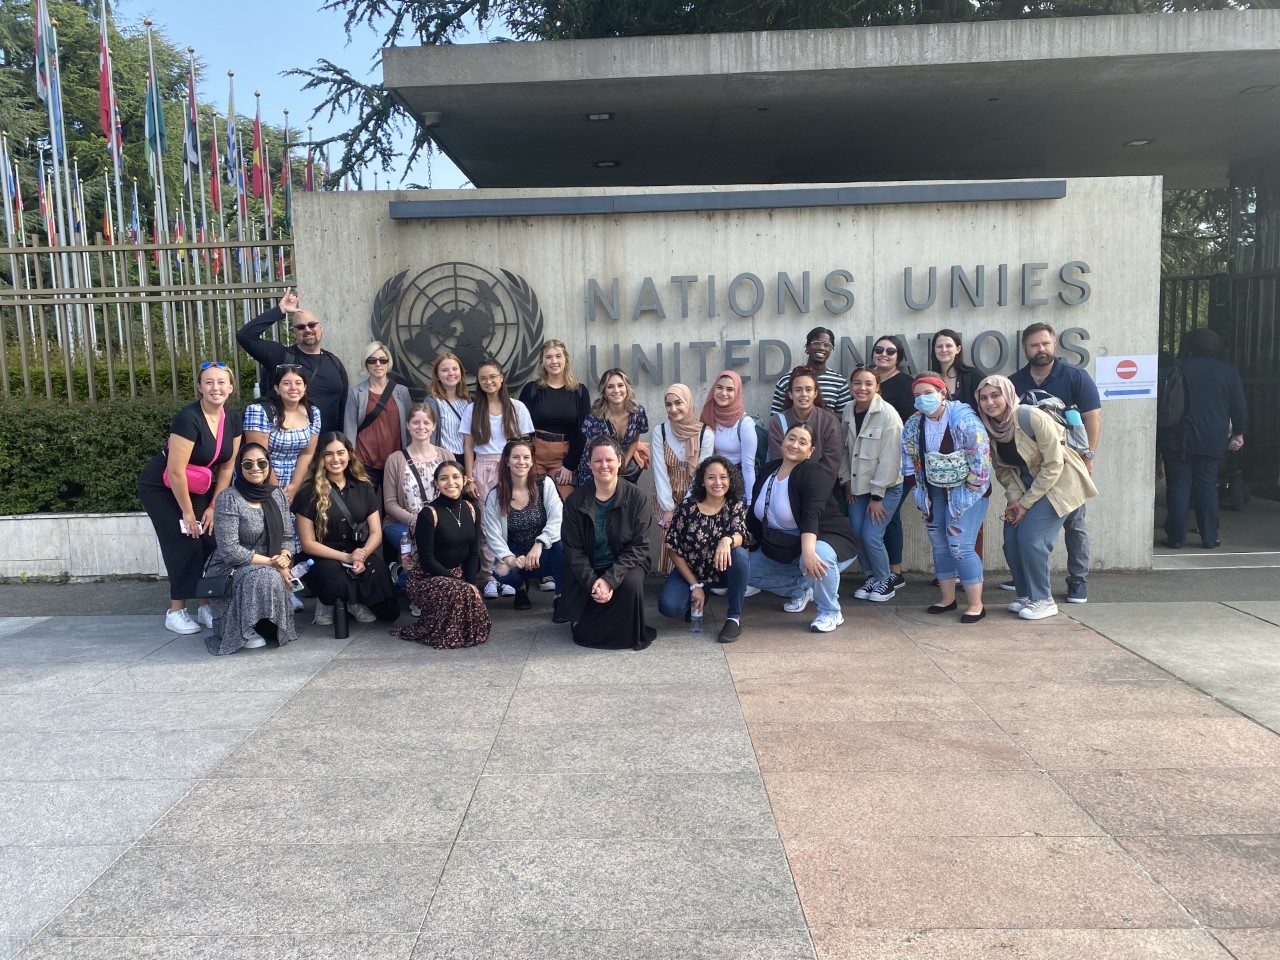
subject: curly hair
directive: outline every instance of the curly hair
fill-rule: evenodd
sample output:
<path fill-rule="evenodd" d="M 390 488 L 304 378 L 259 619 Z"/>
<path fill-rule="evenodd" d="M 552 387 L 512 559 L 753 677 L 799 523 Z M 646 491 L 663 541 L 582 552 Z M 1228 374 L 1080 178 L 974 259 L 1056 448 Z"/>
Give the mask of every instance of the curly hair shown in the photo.
<path fill-rule="evenodd" d="M 704 502 L 707 496 L 707 491 L 705 483 L 705 475 L 708 468 L 716 463 L 726 469 L 729 477 L 729 488 L 725 495 L 726 504 L 744 500 L 744 481 L 739 468 L 726 458 L 720 455 L 713 455 L 700 463 L 690 486 L 690 494 L 696 502 Z"/>
<path fill-rule="evenodd" d="M 330 497 L 331 485 L 324 464 L 323 450 L 336 441 L 342 443 L 348 454 L 348 463 L 344 472 L 349 482 L 369 482 L 369 477 L 351 442 L 342 432 L 330 431 L 319 438 L 317 449 L 318 455 L 313 458 L 308 470 L 303 486 L 312 488 L 314 493 L 315 515 L 314 524 L 316 539 L 322 542 L 327 532 L 327 517 L 330 505 Z"/>

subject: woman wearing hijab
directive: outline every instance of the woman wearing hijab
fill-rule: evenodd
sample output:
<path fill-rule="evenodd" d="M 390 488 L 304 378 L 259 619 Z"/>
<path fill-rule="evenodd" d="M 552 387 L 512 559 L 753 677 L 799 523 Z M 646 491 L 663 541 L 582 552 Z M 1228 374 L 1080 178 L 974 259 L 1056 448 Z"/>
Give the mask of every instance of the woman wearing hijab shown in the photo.
<path fill-rule="evenodd" d="M 739 373 L 726 369 L 719 374 L 709 391 L 701 413 L 701 422 L 714 430 L 714 449 L 716 454 L 723 457 L 739 469 L 741 473 L 747 506 L 751 503 L 750 497 L 754 487 L 756 466 L 757 440 L 754 419 L 745 414 L 743 403 L 743 385 Z"/>
<path fill-rule="evenodd" d="M 290 570 L 297 547 L 288 501 L 274 479 L 266 446 L 252 441 L 241 446 L 234 483 L 216 497 L 214 515 L 217 547 L 207 566 L 206 576 L 231 575 L 231 596 L 212 599 L 213 633 L 204 640 L 212 655 L 228 655 L 244 648 L 264 647 L 268 637 L 283 645 L 297 638 L 291 607 Z"/>
<path fill-rule="evenodd" d="M 1004 555 L 1012 573 L 1017 597 L 1007 608 L 1023 619 L 1038 620 L 1056 615 L 1059 611 L 1050 591 L 1049 555 L 1067 516 L 1098 492 L 1081 457 L 1065 444 L 1065 428 L 1048 413 L 1033 406 L 1021 404 L 1009 378 L 996 375 L 982 379 L 977 391 L 978 410 L 992 442 L 992 458 L 997 478 L 1006 491 L 1007 503 L 1004 512 Z"/>
<path fill-rule="evenodd" d="M 652 455 L 654 474 L 654 501 L 658 524 L 665 532 L 671 523 L 676 507 L 685 497 L 699 464 L 713 454 L 715 434 L 695 415 L 692 392 L 688 386 L 678 383 L 668 387 L 663 397 L 668 418 L 654 433 Z M 664 537 L 659 564 L 662 574 L 670 573 L 671 561 Z"/>

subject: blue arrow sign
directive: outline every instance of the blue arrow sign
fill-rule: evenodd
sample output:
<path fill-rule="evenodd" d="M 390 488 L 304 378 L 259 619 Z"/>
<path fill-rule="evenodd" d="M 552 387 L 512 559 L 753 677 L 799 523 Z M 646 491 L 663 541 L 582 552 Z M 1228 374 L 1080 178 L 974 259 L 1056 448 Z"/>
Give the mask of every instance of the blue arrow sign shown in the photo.
<path fill-rule="evenodd" d="M 1152 388 L 1147 387 L 1143 388 L 1118 390 L 1120 389 L 1106 389 L 1103 394 L 1109 398 L 1113 396 L 1150 396 L 1152 393 Z"/>

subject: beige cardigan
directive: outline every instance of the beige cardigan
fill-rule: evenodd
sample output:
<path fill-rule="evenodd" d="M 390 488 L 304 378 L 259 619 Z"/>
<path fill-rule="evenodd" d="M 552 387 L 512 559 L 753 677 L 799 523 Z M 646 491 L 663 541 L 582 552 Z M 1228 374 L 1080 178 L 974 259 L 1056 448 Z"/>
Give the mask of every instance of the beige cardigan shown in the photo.
<path fill-rule="evenodd" d="M 870 494 L 883 498 L 887 490 L 903 482 L 902 463 L 902 420 L 894 408 L 878 394 L 873 397 L 863 422 L 861 431 L 855 433 L 854 402 L 847 403 L 842 414 L 844 441 L 838 477 L 854 496 Z"/>
<path fill-rule="evenodd" d="M 992 439 L 990 449 L 997 478 L 1005 489 L 1008 503 L 1018 502 L 1027 509 L 1046 496 L 1059 517 L 1074 511 L 1098 492 L 1080 456 L 1065 444 L 1065 430 L 1050 414 L 1030 406 L 1031 424 L 1035 433 L 1034 439 L 1024 431 L 1015 416 L 1014 439 L 1017 451 L 1027 465 L 1027 470 L 1034 479 L 1029 489 L 1022 482 L 1020 468 L 1004 463 L 1000 458 L 996 442 Z"/>

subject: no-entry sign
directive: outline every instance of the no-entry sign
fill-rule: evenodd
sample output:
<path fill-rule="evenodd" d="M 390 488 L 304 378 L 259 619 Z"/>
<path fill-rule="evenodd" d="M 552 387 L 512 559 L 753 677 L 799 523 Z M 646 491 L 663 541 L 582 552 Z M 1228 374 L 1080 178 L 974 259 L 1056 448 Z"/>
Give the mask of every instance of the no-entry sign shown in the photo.
<path fill-rule="evenodd" d="M 1098 357 L 1096 361 L 1096 382 L 1102 398 L 1108 400 L 1148 399 L 1156 397 L 1158 364 L 1156 355 L 1127 356 Z"/>

